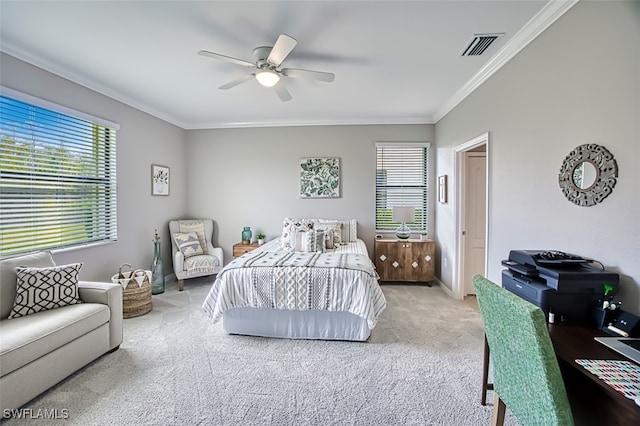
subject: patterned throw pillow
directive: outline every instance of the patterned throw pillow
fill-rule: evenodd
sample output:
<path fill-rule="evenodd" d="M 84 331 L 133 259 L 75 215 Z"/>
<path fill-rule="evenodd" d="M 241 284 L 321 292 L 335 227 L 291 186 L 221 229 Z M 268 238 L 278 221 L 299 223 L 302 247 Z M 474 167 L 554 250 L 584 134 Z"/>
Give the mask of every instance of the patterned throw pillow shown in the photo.
<path fill-rule="evenodd" d="M 342 222 L 342 242 L 357 242 L 357 219 L 349 219 L 351 220 L 346 220 Z"/>
<path fill-rule="evenodd" d="M 80 303 L 78 287 L 78 275 L 83 263 L 74 264 L 43 268 L 29 267 L 16 267 L 17 277 L 16 297 L 13 308 L 8 318 L 15 318 L 54 308 Z"/>
<path fill-rule="evenodd" d="M 315 220 L 316 225 L 320 224 L 329 223 L 338 223 L 340 227 L 341 233 L 341 243 L 345 244 L 349 242 L 353 242 L 357 241 L 357 220 L 355 219 L 346 220 L 320 219 Z"/>
<path fill-rule="evenodd" d="M 339 246 L 343 243 L 342 236 L 341 223 L 338 221 L 331 221 L 319 219 L 314 225 L 314 229 L 321 229 L 325 230 L 326 234 L 332 236 L 331 240 L 326 239 L 326 248 L 331 249 L 335 248 Z"/>
<path fill-rule="evenodd" d="M 283 221 L 283 229 L 281 239 L 281 246 L 284 248 L 291 248 L 291 233 L 296 232 L 312 230 L 314 226 L 313 222 L 305 219 L 297 220 L 289 218 L 285 218 Z"/>
<path fill-rule="evenodd" d="M 208 254 L 207 240 L 205 236 L 205 231 L 204 224 L 202 220 L 181 220 L 178 221 L 180 233 L 186 233 L 195 232 L 198 238 L 203 252 L 202 254 Z"/>
<path fill-rule="evenodd" d="M 314 229 L 313 242 L 314 251 L 319 252 L 324 252 L 326 247 L 325 236 L 325 231 L 320 229 Z"/>
<path fill-rule="evenodd" d="M 334 230 L 331 228 L 326 228 L 328 229 L 324 229 L 324 238 L 325 242 L 324 242 L 326 250 L 327 249 L 332 249 L 336 248 L 336 247 L 334 243 Z"/>
<path fill-rule="evenodd" d="M 290 232 L 290 246 L 292 250 L 302 252 L 320 252 L 324 251 L 324 231 L 311 229 L 304 231 Z"/>
<path fill-rule="evenodd" d="M 199 240 L 198 235 L 194 232 L 189 232 L 187 233 L 176 233 L 173 235 L 175 243 L 177 247 L 183 254 L 185 259 L 194 256 L 203 254 L 203 250 Z"/>

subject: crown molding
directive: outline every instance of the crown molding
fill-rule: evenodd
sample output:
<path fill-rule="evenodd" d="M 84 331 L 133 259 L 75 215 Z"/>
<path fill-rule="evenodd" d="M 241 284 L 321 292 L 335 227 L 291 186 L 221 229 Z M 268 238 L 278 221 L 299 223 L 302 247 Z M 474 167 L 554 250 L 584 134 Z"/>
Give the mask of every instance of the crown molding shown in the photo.
<path fill-rule="evenodd" d="M 67 68 L 59 66 L 52 62 L 41 57 L 35 57 L 21 49 L 9 46 L 4 43 L 0 45 L 0 51 L 17 59 L 44 70 L 59 77 L 84 87 L 94 92 L 98 93 L 128 106 L 155 117 L 170 124 L 183 128 L 187 127 L 187 123 L 182 122 L 155 109 L 146 104 L 137 101 L 125 95 L 120 91 L 107 87 L 92 79 L 74 72 Z"/>
<path fill-rule="evenodd" d="M 435 124 L 441 119 L 481 85 L 532 41 L 578 2 L 580 0 L 551 0 L 512 38 L 462 87 L 445 104 L 433 117 Z"/>
<path fill-rule="evenodd" d="M 232 122 L 213 122 L 197 123 L 183 127 L 186 130 L 225 129 L 244 128 L 295 127 L 320 126 L 352 126 L 375 125 L 434 125 L 433 121 L 421 117 L 391 118 L 382 118 L 361 119 L 349 118 L 341 119 L 319 120 L 308 119 L 306 120 L 293 120 L 281 121 L 277 120 L 269 121 L 254 121 Z"/>

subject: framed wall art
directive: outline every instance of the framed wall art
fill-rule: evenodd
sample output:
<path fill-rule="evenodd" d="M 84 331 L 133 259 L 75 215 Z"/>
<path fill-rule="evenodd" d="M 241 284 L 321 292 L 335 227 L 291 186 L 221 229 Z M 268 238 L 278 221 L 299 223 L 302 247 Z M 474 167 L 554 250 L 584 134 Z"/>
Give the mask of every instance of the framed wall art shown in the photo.
<path fill-rule="evenodd" d="M 169 167 L 155 164 L 151 164 L 151 171 L 152 195 L 167 196 L 169 195 L 170 177 L 170 171 Z"/>
<path fill-rule="evenodd" d="M 438 177 L 438 202 L 441 203 L 447 203 L 447 175 L 442 175 Z"/>
<path fill-rule="evenodd" d="M 339 158 L 302 158 L 300 161 L 300 194 L 301 198 L 336 198 L 340 197 L 340 171 Z"/>

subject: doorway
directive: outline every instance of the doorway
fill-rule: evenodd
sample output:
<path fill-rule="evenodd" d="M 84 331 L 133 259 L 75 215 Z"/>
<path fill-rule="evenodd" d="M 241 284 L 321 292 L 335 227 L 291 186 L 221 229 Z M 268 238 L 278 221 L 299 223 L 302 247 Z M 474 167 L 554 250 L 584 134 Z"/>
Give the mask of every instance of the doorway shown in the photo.
<path fill-rule="evenodd" d="M 456 263 L 454 268 L 455 274 L 453 293 L 457 298 L 462 299 L 467 295 L 475 294 L 472 278 L 475 274 L 486 275 L 487 267 L 488 204 L 489 166 L 489 140 L 487 132 L 455 148 L 456 205 L 455 209 L 456 221 Z"/>

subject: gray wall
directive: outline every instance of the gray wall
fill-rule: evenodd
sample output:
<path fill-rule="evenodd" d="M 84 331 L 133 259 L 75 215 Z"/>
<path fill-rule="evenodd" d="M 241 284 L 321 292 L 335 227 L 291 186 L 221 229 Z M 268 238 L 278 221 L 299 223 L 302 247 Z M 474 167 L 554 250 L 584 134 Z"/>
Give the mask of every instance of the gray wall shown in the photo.
<path fill-rule="evenodd" d="M 164 258 L 170 272 L 170 251 L 168 221 L 173 218 L 184 216 L 187 210 L 187 201 L 185 159 L 185 131 L 179 128 L 119 102 L 3 53 L 0 59 L 0 85 L 67 107 L 121 124 L 117 136 L 118 210 L 118 243 L 102 245 L 62 252 L 54 252 L 55 263 L 85 262 L 79 277 L 84 280 L 108 281 L 122 263 L 130 263 L 135 267 L 149 268 L 153 255 L 153 235 L 155 227 L 160 231 Z M 151 196 L 150 169 L 152 162 L 168 166 L 171 172 L 170 197 Z"/>
<path fill-rule="evenodd" d="M 485 132 L 490 133 L 490 187 L 489 194 L 488 277 L 500 283 L 501 261 L 507 257 L 510 249 L 557 249 L 600 260 L 609 270 L 621 273 L 621 295 L 625 309 L 639 313 L 640 261 L 640 48 L 640 2 L 580 2 L 570 10 L 436 125 L 437 157 L 437 174 L 453 175 L 453 148 Z M 602 203 L 592 207 L 578 207 L 565 199 L 558 186 L 558 173 L 563 160 L 572 149 L 584 143 L 597 143 L 605 146 L 613 153 L 618 163 L 619 177 L 613 193 Z M 441 254 L 451 260 L 454 256 L 454 205 L 437 205 L 436 216 L 436 231 Z M 452 261 L 446 267 L 441 263 L 440 281 L 452 288 Z"/>
<path fill-rule="evenodd" d="M 262 128 L 186 131 L 119 102 L 3 53 L 0 63 L 0 85 L 120 124 L 117 135 L 118 187 L 118 243 L 54 252 L 55 259 L 58 264 L 80 261 L 85 263 L 80 275 L 83 280 L 109 280 L 121 263 L 128 262 L 137 267 L 148 267 L 152 257 L 152 240 L 154 228 L 160 230 L 167 275 L 172 273 L 168 227 L 168 220 L 189 217 L 209 217 L 215 220 L 215 244 L 225 249 L 226 262 L 231 261 L 231 246 L 240 240 L 242 226 L 251 226 L 254 233 L 262 231 L 271 239 L 279 235 L 284 216 L 354 218 L 359 221 L 359 234 L 371 251 L 374 236 L 375 204 L 375 141 L 433 141 L 433 125 L 324 126 L 316 127 Z M 341 198 L 301 200 L 298 191 L 300 157 L 339 157 L 341 165 Z M 170 197 L 150 196 L 150 167 L 152 163 L 169 166 L 171 171 Z"/>
<path fill-rule="evenodd" d="M 231 260 L 231 247 L 240 240 L 243 226 L 250 226 L 254 234 L 259 231 L 265 233 L 268 239 L 278 238 L 282 229 L 282 220 L 286 217 L 316 217 L 358 220 L 358 236 L 366 242 L 371 254 L 375 231 L 375 141 L 433 141 L 433 125 L 373 125 L 369 126 L 324 126 L 203 130 L 188 131 L 188 149 L 189 213 L 195 217 L 211 217 L 216 223 L 216 243 L 225 250 L 225 263 Z M 299 162 L 302 157 L 339 157 L 341 170 L 341 197 L 336 199 L 301 199 L 299 195 Z"/>
<path fill-rule="evenodd" d="M 303 127 L 185 131 L 81 86 L 3 54 L 0 61 L 0 85 L 119 123 L 118 141 L 119 239 L 117 243 L 55 254 L 57 263 L 85 261 L 81 279 L 108 280 L 123 261 L 144 267 L 151 261 L 153 228 L 160 229 L 167 272 L 171 273 L 167 222 L 178 217 L 212 217 L 216 222 L 215 243 L 224 248 L 228 263 L 232 245 L 239 240 L 243 225 L 274 238 L 279 235 L 282 217 L 289 216 L 356 218 L 359 222 L 359 234 L 371 248 L 374 232 L 375 141 L 437 141 L 432 153 L 435 164 L 431 177 L 448 174 L 453 188 L 453 148 L 485 132 L 490 132 L 490 170 L 488 258 L 490 279 L 500 281 L 501 261 L 512 248 L 561 249 L 597 259 L 622 276 L 622 296 L 629 311 L 640 313 L 640 238 L 640 127 L 640 2 L 580 2 L 436 125 Z M 596 207 L 580 208 L 566 201 L 558 188 L 557 177 L 561 162 L 570 150 L 583 143 L 603 143 L 616 157 L 621 175 L 612 195 Z M 342 174 L 341 198 L 330 200 L 301 200 L 298 195 L 298 161 L 307 156 L 339 156 Z M 436 204 L 432 196 L 432 222 L 429 233 L 436 238 L 441 256 L 449 258 L 448 266 L 440 268 L 439 279 L 451 289 L 454 240 L 454 203 Z M 171 167 L 171 195 L 167 198 L 150 196 L 150 163 Z"/>

